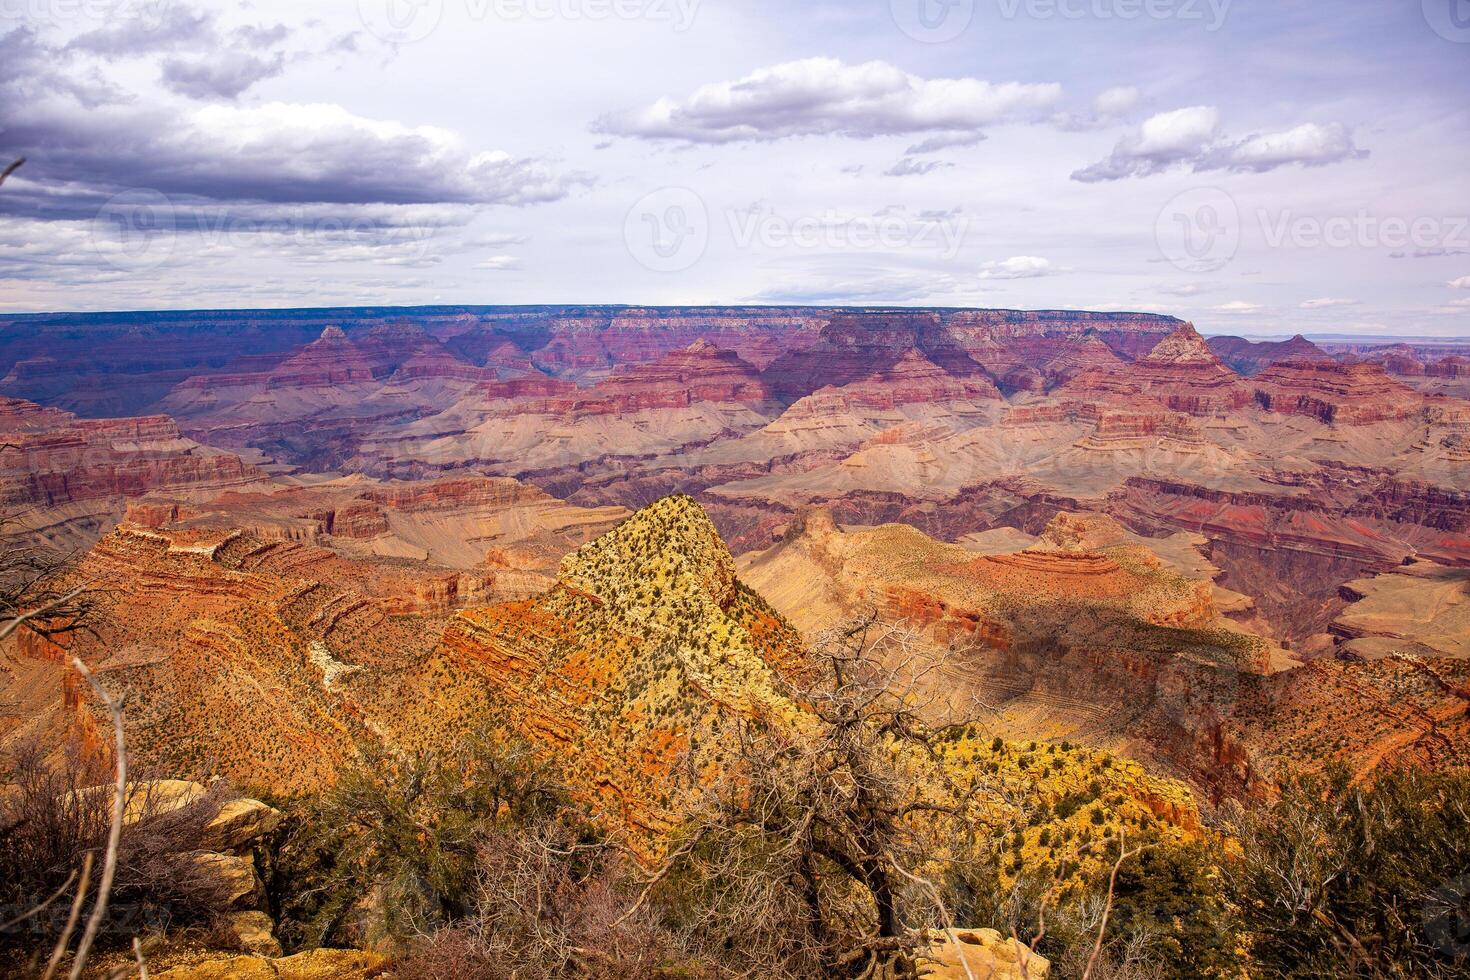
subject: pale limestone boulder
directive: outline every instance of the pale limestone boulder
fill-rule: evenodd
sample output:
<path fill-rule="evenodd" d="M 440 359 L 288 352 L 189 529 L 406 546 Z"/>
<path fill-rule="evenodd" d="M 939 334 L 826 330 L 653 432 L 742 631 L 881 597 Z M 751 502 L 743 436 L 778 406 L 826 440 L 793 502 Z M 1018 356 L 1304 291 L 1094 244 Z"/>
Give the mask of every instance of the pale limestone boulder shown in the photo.
<path fill-rule="evenodd" d="M 206 827 L 203 843 L 208 848 L 221 851 L 234 851 L 246 848 L 254 841 L 274 831 L 284 819 L 284 815 L 278 810 L 258 800 L 242 798 L 228 801 Z"/>
<path fill-rule="evenodd" d="M 273 934 L 274 924 L 269 915 L 264 912 L 252 910 L 234 913 L 227 918 L 226 925 L 244 951 L 256 956 L 269 957 L 279 957 L 282 952 L 281 945 Z"/>
<path fill-rule="evenodd" d="M 951 930 L 930 930 L 928 934 L 930 943 L 917 957 L 918 973 L 925 980 L 1046 980 L 1050 977 L 1051 963 L 1013 938 L 1005 938 L 995 929 L 955 929 Z"/>
<path fill-rule="evenodd" d="M 193 851 L 178 856 L 199 878 L 216 882 L 221 886 L 228 906 L 232 908 L 247 908 L 259 904 L 263 887 L 256 873 L 253 858 L 208 851 Z"/>

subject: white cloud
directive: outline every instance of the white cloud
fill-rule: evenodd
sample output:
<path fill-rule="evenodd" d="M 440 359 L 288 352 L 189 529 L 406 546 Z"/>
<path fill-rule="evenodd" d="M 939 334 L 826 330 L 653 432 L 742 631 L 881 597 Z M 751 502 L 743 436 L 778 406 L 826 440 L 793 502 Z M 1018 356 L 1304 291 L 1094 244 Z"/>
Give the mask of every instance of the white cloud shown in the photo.
<path fill-rule="evenodd" d="M 520 259 L 515 256 L 503 254 L 492 256 L 477 263 L 475 268 L 492 271 L 508 271 L 519 267 Z"/>
<path fill-rule="evenodd" d="M 1108 158 L 1072 173 L 1073 180 L 1094 182 L 1155 175 L 1180 165 L 1196 172 L 1219 170 L 1235 172 L 1264 172 L 1294 163 L 1304 166 L 1318 166 L 1366 156 L 1368 152 L 1356 148 L 1350 131 L 1340 124 L 1305 123 L 1281 132 L 1256 134 L 1235 141 L 1220 134 L 1218 109 L 1211 106 L 1195 106 L 1157 114 L 1144 121 L 1136 132 L 1121 138 Z"/>
<path fill-rule="evenodd" d="M 1202 168 L 1263 172 L 1292 163 L 1298 163 L 1304 166 L 1319 166 L 1365 156 L 1366 152 L 1356 148 L 1349 130 L 1340 124 L 1305 123 L 1283 132 L 1254 135 L 1235 145 L 1222 148 L 1222 158 L 1219 167 Z"/>
<path fill-rule="evenodd" d="M 858 137 L 929 132 L 969 133 L 997 123 L 1029 119 L 1058 100 L 1062 88 L 1056 83 L 990 82 L 974 78 L 924 79 L 880 60 L 850 65 L 832 57 L 815 57 L 760 69 L 739 79 L 702 85 L 684 99 L 662 98 L 642 109 L 604 116 L 593 124 L 594 131 L 647 139 L 710 143 L 769 140 L 802 135 L 835 134 Z"/>
<path fill-rule="evenodd" d="M 1043 277 L 1056 274 L 1063 271 L 1052 264 L 1048 259 L 1032 256 L 1014 256 L 1004 260 L 988 262 L 983 265 L 978 278 L 985 280 L 1008 280 Z"/>
<path fill-rule="evenodd" d="M 1306 310 L 1322 309 L 1336 307 L 1357 305 L 1359 301 L 1355 299 L 1339 298 L 1328 298 L 1324 297 L 1305 301 L 1299 304 L 1299 308 Z"/>
<path fill-rule="evenodd" d="M 1244 314 L 1257 313 L 1265 308 L 1261 305 L 1241 300 L 1237 300 L 1212 307 L 1215 312 L 1234 314 Z"/>
<path fill-rule="evenodd" d="M 1451 288 L 1464 289 L 1470 289 L 1470 276 L 1462 276 L 1447 283 Z"/>

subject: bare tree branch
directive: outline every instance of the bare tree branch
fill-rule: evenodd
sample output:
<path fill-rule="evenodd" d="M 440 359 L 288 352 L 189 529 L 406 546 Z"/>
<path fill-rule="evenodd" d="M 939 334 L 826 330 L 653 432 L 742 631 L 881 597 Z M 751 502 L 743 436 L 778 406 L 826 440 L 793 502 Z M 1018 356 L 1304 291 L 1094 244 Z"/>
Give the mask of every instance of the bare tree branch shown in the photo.
<path fill-rule="evenodd" d="M 111 697 L 95 678 L 82 660 L 74 656 L 71 663 L 89 683 L 108 711 L 112 720 L 115 738 L 116 770 L 112 820 L 103 869 L 91 915 L 78 946 L 70 974 L 70 980 L 79 980 L 85 967 L 93 943 L 105 917 L 116 868 L 127 803 L 127 764 L 123 710 L 121 702 Z"/>
<path fill-rule="evenodd" d="M 73 900 L 67 921 L 54 947 L 41 980 L 52 980 L 61 961 L 64 957 L 80 916 L 90 882 L 95 855 L 89 851 L 84 857 L 78 888 Z"/>

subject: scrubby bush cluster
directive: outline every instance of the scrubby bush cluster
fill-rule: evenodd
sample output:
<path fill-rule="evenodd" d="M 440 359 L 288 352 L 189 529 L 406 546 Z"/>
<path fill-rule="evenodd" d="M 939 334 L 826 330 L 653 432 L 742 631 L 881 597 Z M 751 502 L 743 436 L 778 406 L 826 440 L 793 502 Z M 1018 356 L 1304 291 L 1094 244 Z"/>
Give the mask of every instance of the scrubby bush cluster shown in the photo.
<path fill-rule="evenodd" d="M 20 954 L 52 948 L 83 880 L 82 867 L 90 854 L 99 869 L 109 834 L 114 799 L 111 766 L 73 746 L 51 756 L 33 741 L 19 744 L 0 775 L 0 919 L 0 945 Z M 154 783 L 142 778 L 129 783 L 126 826 L 121 839 L 104 935 L 124 939 L 141 932 L 183 927 L 214 928 L 232 900 L 229 885 L 207 867 L 190 860 L 191 853 L 209 850 L 207 828 L 235 793 L 221 780 L 203 795 L 180 806 Z M 92 874 L 84 905 L 94 900 L 99 876 Z"/>

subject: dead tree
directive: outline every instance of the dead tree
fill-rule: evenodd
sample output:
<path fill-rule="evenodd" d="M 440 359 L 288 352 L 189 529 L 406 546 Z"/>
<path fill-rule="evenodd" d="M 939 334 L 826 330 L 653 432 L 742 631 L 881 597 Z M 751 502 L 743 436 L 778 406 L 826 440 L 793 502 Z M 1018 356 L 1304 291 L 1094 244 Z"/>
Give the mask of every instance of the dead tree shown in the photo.
<path fill-rule="evenodd" d="M 0 519 L 0 643 L 22 629 L 51 640 L 84 629 L 96 593 L 76 577 L 73 555 L 53 554 L 18 544 L 11 519 Z M 13 447 L 0 445 L 0 452 Z"/>
<path fill-rule="evenodd" d="M 736 716 L 724 736 L 737 757 L 707 796 L 656 880 L 707 899 L 694 931 L 707 930 L 715 944 L 736 944 L 759 975 L 853 977 L 913 974 L 912 952 L 925 944 L 927 929 L 953 927 L 934 869 L 976 835 L 987 791 L 983 781 L 955 784 L 944 758 L 943 743 L 972 721 L 948 705 L 949 719 L 935 719 L 939 700 L 923 695 L 932 674 L 944 671 L 946 656 L 925 657 L 918 637 L 909 630 L 882 624 L 870 616 L 826 635 L 811 654 L 809 674 L 790 683 L 789 697 L 804 710 L 795 721 Z"/>

